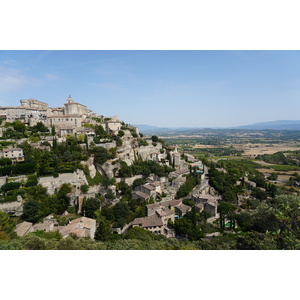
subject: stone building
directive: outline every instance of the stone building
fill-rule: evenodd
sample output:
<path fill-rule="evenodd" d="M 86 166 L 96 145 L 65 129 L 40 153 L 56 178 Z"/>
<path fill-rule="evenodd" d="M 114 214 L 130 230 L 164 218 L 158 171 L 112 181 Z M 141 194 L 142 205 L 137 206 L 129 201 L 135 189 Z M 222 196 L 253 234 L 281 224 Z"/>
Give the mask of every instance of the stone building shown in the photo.
<path fill-rule="evenodd" d="M 120 121 L 116 120 L 109 120 L 105 122 L 105 130 L 110 134 L 118 134 L 119 130 L 120 130 L 122 125 Z"/>
<path fill-rule="evenodd" d="M 83 117 L 82 115 L 52 115 L 54 116 L 49 116 L 47 119 L 46 126 L 51 127 L 54 125 L 56 127 L 60 128 L 64 126 L 72 126 L 72 128 L 75 128 L 82 127 L 82 123 Z"/>
<path fill-rule="evenodd" d="M 174 236 L 174 232 L 167 227 L 168 223 L 168 219 L 174 222 L 175 216 L 174 212 L 169 209 L 169 208 L 162 206 L 159 207 L 154 212 L 154 213 L 143 218 L 138 218 L 134 219 L 132 223 L 132 227 L 138 227 L 146 229 L 155 234 L 160 234 L 164 235 L 168 237 L 172 237 Z"/>
<path fill-rule="evenodd" d="M 22 148 L 4 148 L 0 153 L 0 157 L 7 158 L 14 162 L 22 162 L 24 161 L 24 157 L 23 150 Z"/>
<path fill-rule="evenodd" d="M 64 114 L 67 115 L 87 115 L 89 111 L 86 106 L 76 102 L 69 96 L 67 99 L 65 104 L 64 105 Z"/>
<path fill-rule="evenodd" d="M 39 101 L 31 98 L 32 99 L 24 100 L 25 99 L 21 100 L 20 99 L 21 106 L 27 108 L 44 109 L 48 110 L 48 104 L 44 102 Z"/>
<path fill-rule="evenodd" d="M 96 220 L 90 218 L 84 217 L 80 217 L 82 218 L 75 219 L 71 221 L 68 225 L 64 227 L 59 230 L 63 237 L 65 238 L 71 234 L 73 234 L 77 236 L 78 237 L 89 237 L 92 239 L 94 239 L 96 228 Z"/>

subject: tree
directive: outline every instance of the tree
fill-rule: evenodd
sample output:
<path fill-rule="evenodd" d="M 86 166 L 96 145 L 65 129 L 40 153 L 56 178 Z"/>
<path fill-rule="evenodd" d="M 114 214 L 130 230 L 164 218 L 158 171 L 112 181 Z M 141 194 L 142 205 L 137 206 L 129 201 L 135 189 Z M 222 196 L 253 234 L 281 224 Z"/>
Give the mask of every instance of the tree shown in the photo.
<path fill-rule="evenodd" d="M 231 190 L 226 191 L 223 195 L 222 193 L 222 199 L 227 202 L 233 203 L 237 203 L 237 197 L 235 193 Z"/>
<path fill-rule="evenodd" d="M 94 218 L 94 212 L 99 209 L 100 205 L 100 200 L 96 198 L 90 198 L 86 200 L 83 206 L 83 211 L 85 216 L 90 218 Z"/>
<path fill-rule="evenodd" d="M 186 237 L 191 241 L 199 240 L 200 239 L 204 237 L 204 235 L 201 231 L 199 227 L 196 223 L 196 221 L 193 217 L 191 218 L 195 220 L 192 220 L 185 216 L 182 218 L 174 221 L 176 222 L 172 225 L 169 225 L 174 228 L 176 235 L 178 235 L 182 237 Z"/>
<path fill-rule="evenodd" d="M 95 234 L 95 240 L 105 242 L 103 241 L 107 241 L 111 239 L 113 234 L 111 228 L 109 221 L 106 220 L 105 217 L 99 217 L 97 221 L 98 225 Z"/>
<path fill-rule="evenodd" d="M 19 132 L 24 133 L 26 130 L 26 125 L 20 121 L 18 120 L 14 122 L 13 125 L 14 130 Z"/>
<path fill-rule="evenodd" d="M 127 203 L 119 202 L 113 207 L 113 213 L 115 221 L 114 226 L 115 227 L 123 227 L 126 223 L 126 219 L 128 216 L 130 212 L 130 209 Z"/>
<path fill-rule="evenodd" d="M 60 202 L 59 212 L 60 214 L 64 212 L 68 207 L 70 203 L 70 198 L 66 195 L 71 192 L 71 186 L 68 184 L 63 184 L 57 193 L 57 197 Z"/>
<path fill-rule="evenodd" d="M 52 124 L 51 131 L 51 135 L 54 136 L 55 136 L 56 132 L 55 130 L 55 126 L 53 125 Z"/>
<path fill-rule="evenodd" d="M 116 135 L 119 137 L 123 137 L 125 134 L 123 130 L 119 130 L 118 134 Z"/>
<path fill-rule="evenodd" d="M 0 240 L 5 240 L 9 239 L 9 235 L 13 234 L 15 228 L 15 224 L 13 220 L 11 220 L 8 214 L 1 211 L 0 212 Z"/>
<path fill-rule="evenodd" d="M 222 201 L 218 206 L 217 210 L 220 215 L 220 226 L 223 231 L 225 228 L 225 221 L 228 216 L 233 216 L 229 214 L 231 213 L 236 209 L 236 205 L 234 205 L 228 202 Z M 233 221 L 232 219 L 231 222 Z"/>
<path fill-rule="evenodd" d="M 146 230 L 142 228 L 137 227 L 133 227 L 126 233 L 125 238 L 126 239 L 136 239 L 146 241 L 150 241 L 155 239 L 156 237 L 155 235 L 148 230 Z"/>
<path fill-rule="evenodd" d="M 155 135 L 151 137 L 152 141 L 152 142 L 157 143 L 159 140 L 159 138 Z"/>
<path fill-rule="evenodd" d="M 146 179 L 144 178 L 137 178 L 139 179 L 135 179 L 133 182 L 132 187 L 134 188 L 138 186 L 142 185 L 146 183 Z"/>
<path fill-rule="evenodd" d="M 237 237 L 237 244 L 236 246 L 238 250 L 275 250 L 277 249 L 276 244 L 270 235 L 267 235 L 253 231 L 251 232 L 244 233 L 238 236 Z"/>
<path fill-rule="evenodd" d="M 109 155 L 108 151 L 103 147 L 95 147 L 92 150 L 93 155 L 94 153 L 94 159 L 95 163 L 101 164 L 101 165 L 105 163 L 107 160 L 109 156 Z"/>
<path fill-rule="evenodd" d="M 300 249 L 300 226 L 299 228 L 300 212 L 299 205 L 300 201 L 300 197 L 292 195 L 281 195 L 275 197 L 275 204 L 274 202 L 276 220 L 279 224 L 280 232 L 276 235 L 277 239 L 280 244 L 280 249 Z"/>
<path fill-rule="evenodd" d="M 268 178 L 269 180 L 273 180 L 273 181 L 278 179 L 278 173 L 274 172 L 272 172 Z"/>
<path fill-rule="evenodd" d="M 85 184 L 83 185 L 81 185 L 81 189 L 83 193 L 87 193 L 89 189 L 89 186 Z"/>
<path fill-rule="evenodd" d="M 18 189 L 21 185 L 21 183 L 19 182 L 10 182 L 3 184 L 1 188 L 2 191 L 5 192 L 12 190 Z"/>
<path fill-rule="evenodd" d="M 49 132 L 48 128 L 41 122 L 39 122 L 34 126 L 32 128 L 33 132 Z"/>
<path fill-rule="evenodd" d="M 29 199 L 24 205 L 23 209 L 23 213 L 21 217 L 24 220 L 30 222 L 35 223 L 38 221 L 39 217 L 38 213 L 39 211 L 39 202 L 36 201 L 32 199 Z"/>

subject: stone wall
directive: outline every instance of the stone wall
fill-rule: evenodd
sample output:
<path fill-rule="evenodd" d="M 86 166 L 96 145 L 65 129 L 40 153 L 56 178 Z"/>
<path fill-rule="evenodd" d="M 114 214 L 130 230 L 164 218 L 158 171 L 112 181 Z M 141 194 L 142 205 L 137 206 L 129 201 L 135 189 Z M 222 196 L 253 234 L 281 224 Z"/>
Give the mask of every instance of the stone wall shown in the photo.
<path fill-rule="evenodd" d="M 132 186 L 132 185 L 134 181 L 134 180 L 138 179 L 143 178 L 143 175 L 138 175 L 128 178 L 122 178 L 122 182 L 123 181 L 130 186 Z"/>
<path fill-rule="evenodd" d="M 60 175 L 56 178 L 52 176 L 44 177 L 40 177 L 37 184 L 41 184 L 43 187 L 47 188 L 47 193 L 51 195 L 54 194 L 55 190 L 59 189 L 63 184 L 70 184 L 74 187 L 80 190 L 81 185 L 85 185 L 84 184 L 88 185 L 85 175 L 83 171 L 78 169 L 76 172 L 72 173 L 66 173 L 58 174 Z"/>
<path fill-rule="evenodd" d="M 94 164 L 94 157 L 90 157 L 87 161 L 81 161 L 81 163 L 83 166 L 87 166 L 88 167 L 91 178 L 94 178 L 96 174 L 97 171 Z"/>
<path fill-rule="evenodd" d="M 14 213 L 14 215 L 19 216 L 22 214 L 23 210 L 23 206 L 22 201 L 18 200 L 20 201 L 9 202 L 7 203 L 0 203 L 0 211 L 8 213 Z"/>

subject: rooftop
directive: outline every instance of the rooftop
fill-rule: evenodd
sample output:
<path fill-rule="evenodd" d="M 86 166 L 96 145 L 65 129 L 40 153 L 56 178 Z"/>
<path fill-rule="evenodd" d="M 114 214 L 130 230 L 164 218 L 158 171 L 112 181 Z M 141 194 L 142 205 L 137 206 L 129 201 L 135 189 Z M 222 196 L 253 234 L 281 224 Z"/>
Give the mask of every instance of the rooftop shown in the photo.
<path fill-rule="evenodd" d="M 192 209 L 191 207 L 182 203 L 176 206 L 175 207 L 179 210 L 184 214 L 185 214 Z"/>
<path fill-rule="evenodd" d="M 17 234 L 17 235 L 21 237 L 27 234 L 32 227 L 33 224 L 29 222 L 24 221 L 24 222 L 21 223 L 17 225 L 15 231 Z"/>
<path fill-rule="evenodd" d="M 96 223 L 96 220 L 90 218 L 84 217 L 80 217 L 82 218 L 75 219 L 70 222 L 70 224 L 76 224 L 83 228 L 91 229 Z"/>

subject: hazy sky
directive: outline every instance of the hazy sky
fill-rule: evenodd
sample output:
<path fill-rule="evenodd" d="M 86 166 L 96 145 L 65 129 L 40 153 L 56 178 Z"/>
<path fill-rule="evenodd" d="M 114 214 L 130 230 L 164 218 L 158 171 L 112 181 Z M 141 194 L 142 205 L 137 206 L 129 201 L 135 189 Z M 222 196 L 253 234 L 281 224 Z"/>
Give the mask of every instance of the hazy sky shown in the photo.
<path fill-rule="evenodd" d="M 245 125 L 257 122 L 277 120 L 298 120 L 300 108 L 300 51 L 172 51 L 0 51 L 0 106 L 20 105 L 18 100 L 32 98 L 46 102 L 51 106 L 62 106 L 69 94 L 78 102 L 98 113 L 107 116 L 118 115 L 125 123 L 180 127 L 219 127 Z"/>

